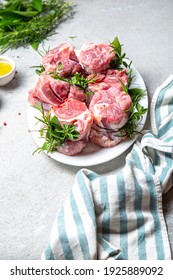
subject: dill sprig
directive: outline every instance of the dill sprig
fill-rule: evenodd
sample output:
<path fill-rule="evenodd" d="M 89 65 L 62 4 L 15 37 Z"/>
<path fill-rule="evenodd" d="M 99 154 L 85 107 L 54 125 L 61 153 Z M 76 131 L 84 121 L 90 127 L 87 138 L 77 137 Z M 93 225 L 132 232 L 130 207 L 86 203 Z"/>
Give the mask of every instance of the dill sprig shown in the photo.
<path fill-rule="evenodd" d="M 68 140 L 77 140 L 80 134 L 76 129 L 76 126 L 73 124 L 61 124 L 56 116 L 51 117 L 51 110 L 49 110 L 46 114 L 43 107 L 43 106 L 42 102 L 41 104 L 37 104 L 33 107 L 39 111 L 41 113 L 41 117 L 34 117 L 38 120 L 37 121 L 42 123 L 44 125 L 40 128 L 39 132 L 41 137 L 45 139 L 45 141 L 42 146 L 36 149 L 33 153 L 37 152 L 39 153 L 45 150 L 49 153 L 51 153 L 54 151 L 56 151 L 58 146 L 62 146 L 65 141 Z"/>
<path fill-rule="evenodd" d="M 72 6 L 71 2 L 67 2 L 62 0 L 34 0 L 30 1 L 16 0 L 14 1 L 10 0 L 6 0 L 4 4 L 0 4 L 0 53 L 3 53 L 9 49 L 17 48 L 21 46 L 25 47 L 30 44 L 36 51 L 38 48 L 40 43 L 49 36 L 50 36 L 56 33 L 55 28 L 64 20 L 69 16 L 72 10 Z"/>

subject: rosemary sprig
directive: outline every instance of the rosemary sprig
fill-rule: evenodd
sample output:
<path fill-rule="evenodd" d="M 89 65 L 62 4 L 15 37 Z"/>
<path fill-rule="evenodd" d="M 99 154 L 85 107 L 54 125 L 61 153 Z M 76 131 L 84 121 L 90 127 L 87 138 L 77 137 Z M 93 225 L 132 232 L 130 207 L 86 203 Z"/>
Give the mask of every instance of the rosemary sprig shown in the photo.
<path fill-rule="evenodd" d="M 39 131 L 40 132 L 40 136 L 45 139 L 45 141 L 42 146 L 36 149 L 33 153 L 37 152 L 39 153 L 45 150 L 49 153 L 51 153 L 57 149 L 57 146 L 61 146 L 66 140 L 77 140 L 80 134 L 76 129 L 76 126 L 73 124 L 61 124 L 56 116 L 51 117 L 51 113 L 50 110 L 46 113 L 45 114 L 42 102 L 41 104 L 37 104 L 33 107 L 38 110 L 41 114 L 41 117 L 34 117 L 38 120 L 37 121 L 42 123 L 43 125 Z"/>
<path fill-rule="evenodd" d="M 37 66 L 33 66 L 30 68 L 36 68 L 35 73 L 40 76 L 42 72 L 43 73 L 45 70 L 45 69 L 43 65 L 39 65 Z"/>
<path fill-rule="evenodd" d="M 64 20 L 70 15 L 70 11 L 72 10 L 72 6 L 71 2 L 67 2 L 62 0 L 31 0 L 27 1 L 23 0 L 6 0 L 4 4 L 0 4 L 0 53 L 2 53 L 9 49 L 18 48 L 20 45 L 25 47 L 30 44 L 36 51 L 40 43 L 49 36 L 50 36 L 56 33 L 55 28 Z"/>

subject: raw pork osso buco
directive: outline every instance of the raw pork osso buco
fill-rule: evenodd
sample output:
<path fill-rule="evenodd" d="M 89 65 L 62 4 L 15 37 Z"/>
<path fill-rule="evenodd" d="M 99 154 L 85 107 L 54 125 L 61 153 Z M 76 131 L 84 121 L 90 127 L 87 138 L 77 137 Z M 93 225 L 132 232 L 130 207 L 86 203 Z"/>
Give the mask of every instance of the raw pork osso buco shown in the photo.
<path fill-rule="evenodd" d="M 39 77 L 35 87 L 29 91 L 29 103 L 33 105 L 39 102 L 47 104 L 52 108 L 52 112 L 59 120 L 61 124 L 74 124 L 80 135 L 77 140 L 66 140 L 63 145 L 56 147 L 58 151 L 67 155 L 73 155 L 81 152 L 87 144 L 90 141 L 102 147 L 110 148 L 125 140 L 125 137 L 118 136 L 115 132 L 124 126 L 128 120 L 129 116 L 129 110 L 132 104 L 130 95 L 123 91 L 122 82 L 126 87 L 128 84 L 128 76 L 125 70 L 116 70 L 111 68 L 111 63 L 115 58 L 115 53 L 110 45 L 105 43 L 99 44 L 88 43 L 84 44 L 78 56 L 77 55 L 72 45 L 68 43 L 64 43 L 49 51 L 42 59 L 42 64 L 45 70 Z M 73 77 L 74 73 L 79 73 L 92 82 L 88 83 L 87 91 L 91 94 L 86 95 L 82 89 L 76 85 L 69 84 L 66 80 L 54 79 L 50 73 L 59 69 L 58 73 L 60 77 Z"/>

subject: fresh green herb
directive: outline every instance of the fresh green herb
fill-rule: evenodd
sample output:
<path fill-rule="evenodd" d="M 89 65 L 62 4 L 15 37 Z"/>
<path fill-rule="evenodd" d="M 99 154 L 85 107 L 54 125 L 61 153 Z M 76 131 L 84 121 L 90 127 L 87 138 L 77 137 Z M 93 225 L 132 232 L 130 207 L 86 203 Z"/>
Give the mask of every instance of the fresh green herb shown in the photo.
<path fill-rule="evenodd" d="M 69 16 L 73 6 L 72 6 L 71 2 L 67 2 L 63 0 L 27 0 L 29 1 L 21 0 L 7 0 L 0 4 L 0 53 L 2 53 L 9 49 L 17 48 L 21 46 L 27 47 L 30 44 L 36 51 L 38 48 L 40 43 L 49 36 L 50 36 L 56 33 L 55 28 L 64 20 Z"/>
<path fill-rule="evenodd" d="M 41 122 L 43 125 L 39 131 L 40 132 L 40 136 L 45 139 L 45 141 L 42 146 L 42 147 L 37 148 L 34 152 L 38 152 L 39 153 L 45 150 L 49 153 L 53 153 L 52 152 L 57 150 L 57 147 L 62 145 L 66 140 L 77 140 L 80 134 L 76 129 L 76 126 L 73 124 L 61 124 L 56 116 L 51 117 L 51 113 L 50 110 L 46 113 L 45 114 L 42 102 L 41 104 L 37 104 L 33 107 L 36 109 L 41 113 L 41 117 L 40 118 L 36 117 L 35 118 L 39 121 L 36 123 Z"/>
<path fill-rule="evenodd" d="M 36 68 L 35 73 L 36 71 L 36 74 L 40 76 L 40 74 L 44 72 L 45 71 L 45 67 L 44 66 L 40 64 L 39 66 L 33 66 L 29 68 Z M 43 47 L 45 46 L 43 46 L 42 50 L 37 50 L 37 51 L 42 58 L 43 56 L 47 55 L 50 50 L 50 45 L 47 50 Z"/>
<path fill-rule="evenodd" d="M 130 87 L 131 84 L 134 77 L 133 75 L 132 77 L 132 71 L 131 66 L 132 62 L 131 60 L 128 64 L 128 60 L 126 56 L 126 53 L 122 53 L 122 46 L 124 46 L 120 44 L 118 37 L 114 37 L 116 38 L 110 43 L 110 45 L 113 49 L 112 52 L 115 52 L 115 59 L 112 60 L 110 64 L 111 68 L 120 70 L 120 71 L 124 69 L 122 68 L 126 68 L 127 74 L 129 79 L 128 80 L 128 86 Z"/>
<path fill-rule="evenodd" d="M 115 52 L 115 60 L 112 60 L 111 64 L 111 68 L 121 70 L 123 69 L 123 65 L 126 69 L 127 68 L 129 67 L 129 64 L 125 61 L 126 55 L 125 53 L 122 53 L 122 46 L 124 46 L 120 44 L 118 37 L 116 37 L 110 44 L 110 45 L 113 49 L 112 52 Z"/>
<path fill-rule="evenodd" d="M 36 71 L 36 74 L 40 76 L 42 72 L 43 73 L 45 70 L 45 69 L 43 65 L 38 65 L 40 66 L 33 66 L 30 68 L 36 68 L 35 73 Z"/>
<path fill-rule="evenodd" d="M 74 40 L 74 39 L 78 37 L 76 36 L 69 36 L 70 39 Z"/>
<path fill-rule="evenodd" d="M 120 130 L 122 134 L 122 136 L 132 137 L 136 131 L 136 128 L 139 123 L 141 120 L 143 115 L 147 112 L 147 108 L 144 108 L 139 102 L 144 95 L 145 97 L 146 92 L 145 90 L 138 88 L 130 88 L 132 89 L 128 89 L 128 92 L 131 97 L 132 101 L 132 105 L 129 112 L 131 113 L 127 122 Z"/>
<path fill-rule="evenodd" d="M 46 49 L 45 50 L 44 46 L 42 46 L 42 50 L 37 50 L 37 51 L 41 57 L 42 57 L 48 54 L 50 50 L 50 46 Z"/>
<path fill-rule="evenodd" d="M 89 78 L 91 79 L 86 78 L 80 74 L 81 73 L 76 72 L 73 77 L 72 77 L 70 81 L 71 83 L 72 84 L 77 86 L 81 88 L 86 94 L 90 94 L 90 92 L 88 92 L 88 85 L 89 83 L 93 83 L 94 81 L 95 74 L 92 78 Z"/>
<path fill-rule="evenodd" d="M 140 99 L 146 95 L 146 90 L 139 88 L 131 88 L 127 90 L 129 91 L 128 92 L 132 99 L 132 102 L 135 103 L 139 102 Z"/>
<path fill-rule="evenodd" d="M 32 0 L 31 5 L 32 3 L 33 8 L 36 8 L 34 9 L 40 12 L 42 12 L 43 5 L 42 0 Z"/>
<path fill-rule="evenodd" d="M 131 66 L 132 60 L 129 65 L 129 69 L 131 69 L 127 72 L 128 78 L 128 88 L 131 86 L 132 82 L 135 77 L 135 75 L 133 73 L 132 69 L 130 68 Z"/>
<path fill-rule="evenodd" d="M 62 64 L 63 63 L 59 62 L 57 70 L 59 73 L 62 69 Z"/>
<path fill-rule="evenodd" d="M 59 63 L 58 68 L 55 72 L 50 72 L 51 77 L 55 79 L 64 81 L 72 85 L 78 86 L 81 90 L 83 90 L 86 97 L 86 101 L 87 101 L 88 95 L 93 93 L 88 90 L 88 85 L 89 83 L 93 83 L 95 82 L 94 79 L 95 75 L 93 75 L 93 77 L 89 79 L 84 77 L 81 73 L 76 72 L 71 78 L 65 78 L 61 76 L 60 77 L 59 71 L 61 70 L 62 66 L 62 64 L 60 64 Z"/>
<path fill-rule="evenodd" d="M 121 79 L 119 79 L 120 83 L 121 83 L 122 89 L 124 92 L 128 94 L 128 87 L 125 85 Z"/>

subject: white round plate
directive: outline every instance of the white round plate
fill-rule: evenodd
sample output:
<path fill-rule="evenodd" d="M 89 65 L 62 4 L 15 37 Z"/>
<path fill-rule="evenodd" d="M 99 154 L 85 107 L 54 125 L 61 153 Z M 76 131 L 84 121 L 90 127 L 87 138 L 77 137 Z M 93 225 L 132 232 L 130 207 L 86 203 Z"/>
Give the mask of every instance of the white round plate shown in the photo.
<path fill-rule="evenodd" d="M 134 142 L 138 138 L 138 133 L 136 133 L 133 138 L 127 140 L 118 144 L 117 146 L 110 148 L 103 148 L 96 145 L 92 143 L 88 143 L 87 145 L 81 153 L 73 156 L 68 156 L 55 151 L 55 152 L 48 154 L 50 157 L 62 163 L 74 166 L 78 166 L 83 167 L 96 165 L 104 163 L 109 161 L 117 157 L 127 150 Z M 38 125 L 35 125 L 37 121 L 34 116 L 39 116 L 39 111 L 34 108 L 28 104 L 28 120 L 29 130 L 33 138 L 38 146 L 41 147 L 45 139 L 40 138 L 40 135 L 38 131 L 39 127 Z M 135 76 L 131 87 L 140 88 L 146 90 L 146 87 L 142 77 L 137 69 L 136 69 L 133 64 L 131 65 L 132 71 L 132 76 L 136 75 Z M 140 100 L 140 104 L 145 108 L 148 108 L 148 101 L 147 90 L 146 95 Z M 142 121 L 138 125 L 136 131 L 141 131 L 146 121 L 147 113 L 143 115 Z"/>

